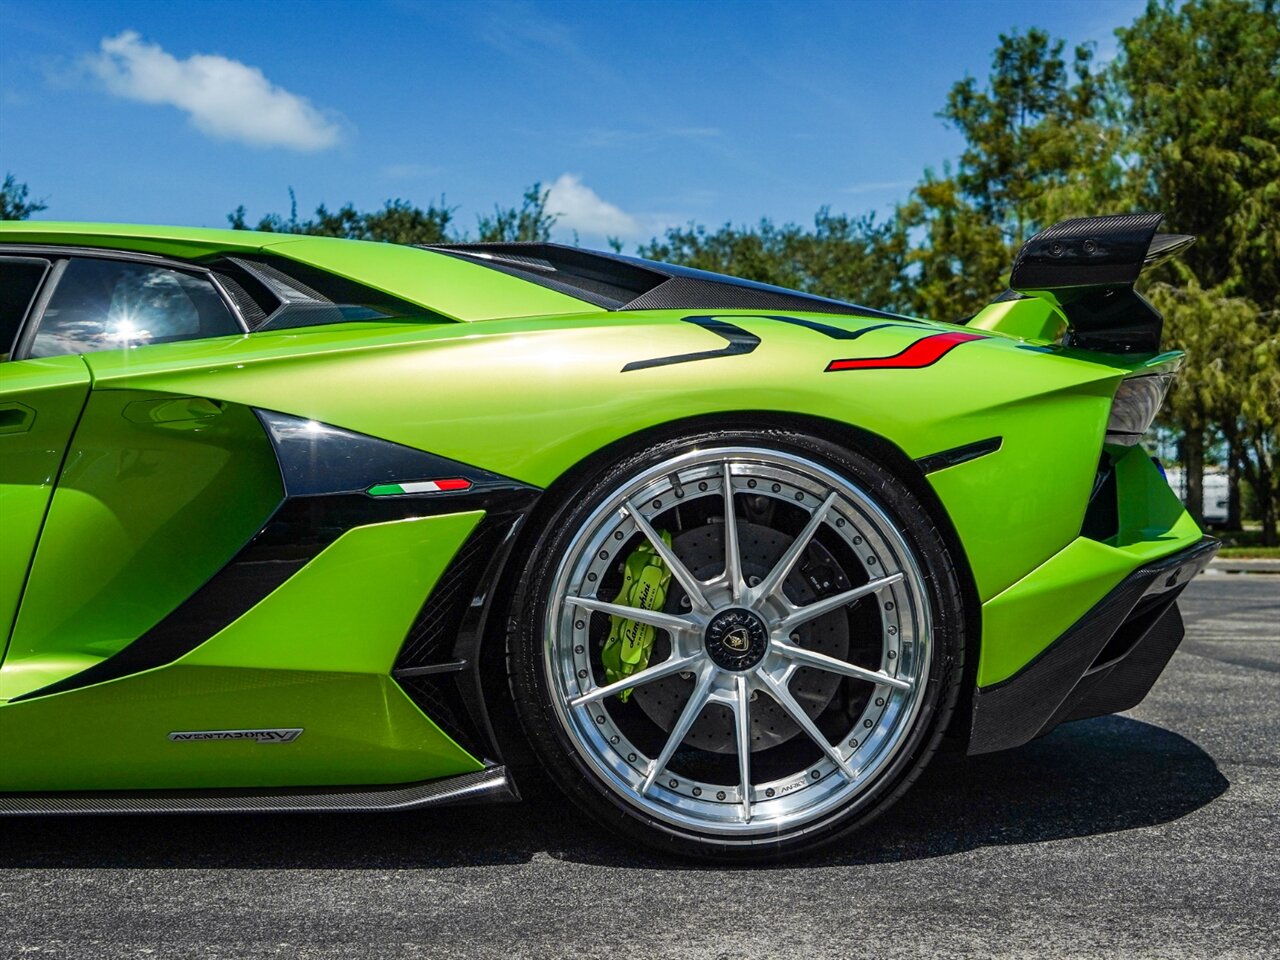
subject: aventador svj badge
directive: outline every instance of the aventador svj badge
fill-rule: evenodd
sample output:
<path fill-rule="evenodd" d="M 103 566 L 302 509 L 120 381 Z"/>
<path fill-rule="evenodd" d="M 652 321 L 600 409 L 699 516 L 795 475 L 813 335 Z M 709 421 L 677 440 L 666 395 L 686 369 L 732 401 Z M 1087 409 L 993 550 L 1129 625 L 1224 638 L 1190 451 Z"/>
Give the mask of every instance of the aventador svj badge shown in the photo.
<path fill-rule="evenodd" d="M 303 728 L 282 728 L 274 729 L 223 730 L 172 732 L 168 734 L 168 739 L 175 742 L 247 740 L 259 743 L 286 743 L 294 741 L 303 732 Z"/>

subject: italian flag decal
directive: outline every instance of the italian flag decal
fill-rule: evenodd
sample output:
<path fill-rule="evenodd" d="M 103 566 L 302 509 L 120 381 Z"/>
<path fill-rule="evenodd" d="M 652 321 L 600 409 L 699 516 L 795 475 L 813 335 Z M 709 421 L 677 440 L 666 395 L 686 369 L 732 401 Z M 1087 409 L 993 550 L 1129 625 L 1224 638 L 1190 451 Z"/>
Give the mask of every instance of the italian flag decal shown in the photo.
<path fill-rule="evenodd" d="M 379 484 L 368 489 L 367 494 L 375 497 L 394 496 L 463 491 L 472 487 L 471 481 L 464 478 L 442 478 L 438 479 Z"/>

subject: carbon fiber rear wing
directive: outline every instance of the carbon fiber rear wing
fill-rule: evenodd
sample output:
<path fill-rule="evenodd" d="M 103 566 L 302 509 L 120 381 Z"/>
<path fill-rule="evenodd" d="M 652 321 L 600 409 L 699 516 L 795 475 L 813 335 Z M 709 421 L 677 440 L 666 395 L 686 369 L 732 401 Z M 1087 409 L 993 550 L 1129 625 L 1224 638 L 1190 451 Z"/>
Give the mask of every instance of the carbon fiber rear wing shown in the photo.
<path fill-rule="evenodd" d="M 1036 234 L 1020 248 L 1012 268 L 1010 287 L 1017 294 L 1047 299 L 1061 310 L 1069 325 L 1063 345 L 1116 353 L 1158 353 L 1164 318 L 1133 288 L 1142 270 L 1179 254 L 1194 242 L 1194 236 L 1155 233 L 1164 216 L 1160 214 L 1129 214 L 1125 215 L 1064 220 Z"/>

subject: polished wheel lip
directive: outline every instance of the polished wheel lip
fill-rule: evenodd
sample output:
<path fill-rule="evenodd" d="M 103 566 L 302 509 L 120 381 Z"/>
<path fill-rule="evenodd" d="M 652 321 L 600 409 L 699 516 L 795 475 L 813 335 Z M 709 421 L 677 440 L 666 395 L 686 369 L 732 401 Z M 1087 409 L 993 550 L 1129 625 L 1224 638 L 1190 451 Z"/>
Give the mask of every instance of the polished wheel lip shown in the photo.
<path fill-rule="evenodd" d="M 674 827 L 714 835 L 725 841 L 759 842 L 812 827 L 848 809 L 849 803 L 867 794 L 915 728 L 927 684 L 932 647 L 928 594 L 918 565 L 902 532 L 864 490 L 817 462 L 786 452 L 755 446 L 727 445 L 682 453 L 640 473 L 610 494 L 577 529 L 554 576 L 544 627 L 544 659 L 553 708 L 576 753 L 616 795 L 639 812 Z M 811 520 L 766 578 L 752 585 L 743 580 L 732 498 L 723 497 L 726 482 L 736 495 L 761 479 L 773 493 L 784 487 L 811 512 Z M 689 596 L 690 610 L 683 616 L 625 608 L 592 596 L 613 545 L 630 541 L 637 533 L 647 538 Z M 697 484 L 692 496 L 720 496 L 726 517 L 724 573 L 706 582 L 698 581 L 654 530 L 649 518 L 664 513 L 663 499 Z M 873 592 L 892 598 L 881 603 L 882 653 L 895 670 L 869 670 L 789 643 L 794 628 Z M 619 683 L 595 686 L 586 636 L 591 612 L 632 616 L 669 633 L 672 656 Z M 659 755 L 647 758 L 612 724 L 606 701 L 616 692 L 677 673 L 691 676 L 695 687 Z M 838 524 L 867 570 L 871 583 L 800 608 L 780 590 L 817 529 Z M 766 784 L 752 782 L 748 703 L 755 695 L 769 695 L 822 750 L 823 759 Z M 684 779 L 666 770 L 675 751 L 707 704 L 719 704 L 732 712 L 741 788 Z M 801 667 L 813 667 L 877 684 L 862 715 L 836 745 L 829 743 L 787 689 L 792 676 Z M 769 650 L 756 666 L 738 672 L 718 666 L 703 648 L 703 637 L 714 618 L 738 606 L 755 612 L 769 625 Z"/>

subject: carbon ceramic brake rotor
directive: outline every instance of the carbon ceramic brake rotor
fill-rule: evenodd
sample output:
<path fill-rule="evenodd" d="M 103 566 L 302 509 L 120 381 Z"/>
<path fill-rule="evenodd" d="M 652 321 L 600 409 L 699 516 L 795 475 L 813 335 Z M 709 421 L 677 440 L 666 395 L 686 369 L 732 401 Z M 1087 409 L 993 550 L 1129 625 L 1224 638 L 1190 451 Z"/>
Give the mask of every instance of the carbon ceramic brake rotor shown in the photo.
<path fill-rule="evenodd" d="M 720 574 L 724 565 L 723 525 L 710 523 L 674 536 L 671 548 L 697 578 L 708 580 Z M 631 698 L 662 731 L 671 731 L 693 688 L 693 679 L 677 675 L 646 684 L 636 689 Z M 794 538 L 769 527 L 739 520 L 738 529 L 744 575 L 749 579 L 765 577 Z M 829 588 L 824 585 L 823 596 L 849 588 L 849 582 L 830 552 L 815 540 L 786 582 L 787 597 L 799 605 L 808 605 L 820 596 L 800 569 L 806 567 L 830 572 Z M 769 696 L 762 694 L 751 703 L 750 717 L 753 752 L 760 752 L 789 741 L 802 731 Z M 726 707 L 713 703 L 705 709 L 685 739 L 685 744 L 718 754 L 736 753 L 732 713 Z M 849 650 L 848 619 L 840 609 L 798 628 L 799 646 L 845 660 Z M 817 718 L 832 701 L 842 681 L 838 675 L 805 667 L 797 671 L 789 690 L 811 718 Z M 674 581 L 665 609 L 680 614 L 684 593 Z M 669 654 L 669 644 L 664 634 L 658 634 L 650 662 L 658 662 Z"/>

